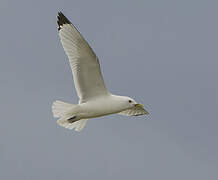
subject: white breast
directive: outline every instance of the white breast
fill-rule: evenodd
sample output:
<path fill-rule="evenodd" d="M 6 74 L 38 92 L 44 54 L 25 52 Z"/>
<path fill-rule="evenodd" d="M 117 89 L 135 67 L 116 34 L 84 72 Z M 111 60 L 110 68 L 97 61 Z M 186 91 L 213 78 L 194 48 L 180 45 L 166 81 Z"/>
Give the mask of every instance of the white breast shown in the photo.
<path fill-rule="evenodd" d="M 107 96 L 103 96 L 96 99 L 91 100 L 85 103 L 80 104 L 81 108 L 81 116 L 84 118 L 93 118 L 107 115 L 112 114 L 118 113 L 124 110 L 125 108 L 120 104 L 113 98 L 109 95 Z"/>

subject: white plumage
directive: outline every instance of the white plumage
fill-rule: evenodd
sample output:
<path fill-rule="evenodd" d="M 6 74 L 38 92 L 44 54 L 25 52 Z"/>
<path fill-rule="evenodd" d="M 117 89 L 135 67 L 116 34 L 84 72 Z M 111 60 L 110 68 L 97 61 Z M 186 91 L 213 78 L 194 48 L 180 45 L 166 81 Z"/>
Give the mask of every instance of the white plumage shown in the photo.
<path fill-rule="evenodd" d="M 137 103 L 132 99 L 128 97 L 112 95 L 106 88 L 101 72 L 100 67 L 99 61 L 97 57 L 94 52 L 79 32 L 65 16 L 60 12 L 58 14 L 58 24 L 59 36 L 64 49 L 69 59 L 71 68 L 72 70 L 75 87 L 80 100 L 79 99 L 79 104 L 76 105 L 67 103 L 60 101 L 55 101 L 52 106 L 52 109 L 54 117 L 59 118 L 57 122 L 60 126 L 70 129 L 75 128 L 76 131 L 81 131 L 84 127 L 88 119 L 116 113 L 133 116 L 147 114 L 147 112 L 142 105 Z"/>
<path fill-rule="evenodd" d="M 65 24 L 67 25 L 63 25 L 59 32 L 59 34 L 62 44 L 67 55 L 69 59 L 74 79 L 74 84 L 81 102 L 88 101 L 88 99 L 94 97 L 98 95 L 103 95 L 108 93 L 104 83 L 103 78 L 101 74 L 100 67 L 97 56 L 95 54 L 84 39 L 82 37 L 80 34 L 72 24 Z"/>

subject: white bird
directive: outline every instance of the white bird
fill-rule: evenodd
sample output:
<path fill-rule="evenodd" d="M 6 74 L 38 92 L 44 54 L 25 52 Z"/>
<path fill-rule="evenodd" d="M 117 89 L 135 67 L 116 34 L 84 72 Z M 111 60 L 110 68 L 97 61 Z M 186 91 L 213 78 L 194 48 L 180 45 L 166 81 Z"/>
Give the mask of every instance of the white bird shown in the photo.
<path fill-rule="evenodd" d="M 136 101 L 129 97 L 113 95 L 107 90 L 101 73 L 99 61 L 97 57 L 92 49 L 72 23 L 64 16 L 62 12 L 59 12 L 57 17 L 58 31 L 62 45 L 69 59 L 73 75 L 74 82 L 77 93 L 79 97 L 79 104 L 71 104 L 60 101 L 55 101 L 52 106 L 52 111 L 55 118 L 59 118 L 56 122 L 61 126 L 70 129 L 75 128 L 76 131 L 81 131 L 86 124 L 88 119 L 103 116 L 117 113 L 122 115 L 133 116 L 137 116 L 147 114 L 149 113 L 144 109 L 142 104 L 138 104 Z"/>

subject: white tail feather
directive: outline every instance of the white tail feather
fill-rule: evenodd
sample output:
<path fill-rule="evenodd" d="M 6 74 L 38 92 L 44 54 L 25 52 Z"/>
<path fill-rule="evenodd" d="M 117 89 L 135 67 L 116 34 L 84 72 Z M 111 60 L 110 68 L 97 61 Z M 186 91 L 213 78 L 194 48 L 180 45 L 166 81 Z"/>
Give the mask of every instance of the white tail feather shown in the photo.
<path fill-rule="evenodd" d="M 61 118 L 57 121 L 57 125 L 58 124 L 63 127 L 69 129 L 74 129 L 75 127 L 75 131 L 81 131 L 85 126 L 88 120 L 89 119 L 85 119 L 79 120 L 73 123 L 70 123 L 66 120 L 69 118 Z"/>
<path fill-rule="evenodd" d="M 60 101 L 55 101 L 52 106 L 52 109 L 53 115 L 56 119 L 57 118 L 64 116 L 66 112 L 73 108 L 75 105 L 67 103 Z"/>
<path fill-rule="evenodd" d="M 59 118 L 61 118 L 57 120 L 57 124 L 68 129 L 73 129 L 74 127 L 76 131 L 80 131 L 84 128 L 86 124 L 88 119 L 82 119 L 77 121 L 73 123 L 69 123 L 68 120 L 72 115 L 70 117 L 68 114 L 69 111 L 73 111 L 73 109 L 76 105 L 67 103 L 60 101 L 55 101 L 52 106 L 52 110 L 54 117 Z M 73 114 L 73 112 L 72 113 L 69 114 Z"/>

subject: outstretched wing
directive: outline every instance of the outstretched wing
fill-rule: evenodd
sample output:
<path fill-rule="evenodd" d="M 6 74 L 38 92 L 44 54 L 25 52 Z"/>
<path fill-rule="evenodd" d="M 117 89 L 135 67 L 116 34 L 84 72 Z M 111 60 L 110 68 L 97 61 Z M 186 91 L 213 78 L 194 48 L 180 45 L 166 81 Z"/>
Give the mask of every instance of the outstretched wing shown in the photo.
<path fill-rule="evenodd" d="M 130 116 L 136 116 L 148 114 L 148 112 L 142 107 L 134 107 L 123 111 L 117 114 L 123 115 Z"/>
<path fill-rule="evenodd" d="M 57 24 L 58 22 L 58 29 L 61 42 L 66 53 L 69 59 L 73 75 L 75 87 L 78 95 L 80 99 L 80 102 L 84 102 L 94 97 L 107 94 L 108 92 L 104 83 L 100 68 L 100 65 L 97 57 L 91 48 L 79 32 L 71 22 L 64 16 L 62 12 L 59 12 L 57 18 L 58 16 Z"/>

